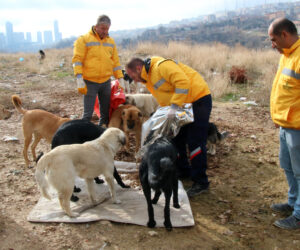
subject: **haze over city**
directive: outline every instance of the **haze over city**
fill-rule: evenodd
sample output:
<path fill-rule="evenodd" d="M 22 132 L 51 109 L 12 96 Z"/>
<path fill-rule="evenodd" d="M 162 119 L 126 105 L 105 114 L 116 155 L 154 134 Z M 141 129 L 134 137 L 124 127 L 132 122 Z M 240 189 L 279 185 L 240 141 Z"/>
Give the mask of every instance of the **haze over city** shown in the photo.
<path fill-rule="evenodd" d="M 59 24 L 59 28 L 63 38 L 67 38 L 73 36 L 78 36 L 87 32 L 96 21 L 97 17 L 101 14 L 106 14 L 110 16 L 112 20 L 111 31 L 147 27 L 167 23 L 174 20 L 180 20 L 186 18 L 190 18 L 213 13 L 220 11 L 225 11 L 249 7 L 262 4 L 281 2 L 292 2 L 294 1 L 282 0 L 213 0 L 205 2 L 201 1 L 187 0 L 183 1 L 179 0 L 167 0 L 163 1 L 159 0 L 145 1 L 132 0 L 130 1 L 114 0 L 110 1 L 88 0 L 83 1 L 79 0 L 68 1 L 66 0 L 43 1 L 33 0 L 12 0 L 10 1 L 0 0 L 0 33 L 5 33 L 5 26 L 6 22 L 11 22 L 14 28 L 14 32 L 31 32 L 33 41 L 37 39 L 36 34 L 38 31 L 53 30 L 53 23 L 56 19 Z"/>
<path fill-rule="evenodd" d="M 84 2 L 74 0 L 71 4 L 65 0 L 48 3 L 31 0 L 27 1 L 19 0 L 7 2 L 0 0 L 1 7 L 0 14 L 0 52 L 32 52 L 40 49 L 70 47 L 78 36 L 84 34 L 90 30 L 91 26 L 95 24 L 99 15 L 106 14 L 111 18 L 112 22 L 110 33 L 117 43 L 126 46 L 136 43 L 134 39 L 154 41 L 159 40 L 166 42 L 170 40 L 182 41 L 188 39 L 199 42 L 211 41 L 226 42 L 230 44 L 230 40 L 226 41 L 218 34 L 219 40 L 212 40 L 214 36 L 205 38 L 201 32 L 192 36 L 187 36 L 183 32 L 191 29 L 190 25 L 194 25 L 194 30 L 200 27 L 200 24 L 229 21 L 235 23 L 236 27 L 242 25 L 246 18 L 253 17 L 256 23 L 248 24 L 258 29 L 262 25 L 257 22 L 259 18 L 265 24 L 277 17 L 289 16 L 299 25 L 300 15 L 300 1 L 258 0 L 249 1 L 243 0 L 214 0 L 205 3 L 188 0 L 183 3 L 178 0 L 167 0 L 161 3 L 156 0 L 151 2 L 133 1 L 125 4 L 118 0 L 100 4 L 95 0 L 88 0 Z M 178 27 L 185 27 L 180 31 L 168 35 L 168 40 L 155 34 L 150 30 L 160 28 L 158 33 L 165 34 Z M 245 43 L 244 38 L 239 38 L 239 42 L 244 45 L 255 44 L 259 46 L 259 41 Z"/>

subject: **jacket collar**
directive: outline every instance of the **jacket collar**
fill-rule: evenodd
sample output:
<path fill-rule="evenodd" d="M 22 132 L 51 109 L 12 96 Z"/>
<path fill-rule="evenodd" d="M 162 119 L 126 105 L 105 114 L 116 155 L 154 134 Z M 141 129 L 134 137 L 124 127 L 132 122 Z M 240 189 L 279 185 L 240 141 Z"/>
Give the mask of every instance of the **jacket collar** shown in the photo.
<path fill-rule="evenodd" d="M 298 40 L 289 48 L 283 48 L 283 52 L 285 56 L 288 56 L 294 52 L 300 45 L 300 38 L 298 38 Z"/>
<path fill-rule="evenodd" d="M 144 80 L 148 81 L 148 74 L 145 68 L 145 66 L 143 66 L 141 74 L 141 76 Z"/>
<path fill-rule="evenodd" d="M 90 33 L 91 31 L 93 34 L 93 35 L 97 36 L 101 41 L 101 39 L 96 31 L 95 30 L 95 26 L 92 26 L 91 29 Z M 108 37 L 106 37 L 103 39 L 102 40 L 104 40 L 104 39 L 108 38 L 109 37 L 109 33 L 107 36 Z"/>

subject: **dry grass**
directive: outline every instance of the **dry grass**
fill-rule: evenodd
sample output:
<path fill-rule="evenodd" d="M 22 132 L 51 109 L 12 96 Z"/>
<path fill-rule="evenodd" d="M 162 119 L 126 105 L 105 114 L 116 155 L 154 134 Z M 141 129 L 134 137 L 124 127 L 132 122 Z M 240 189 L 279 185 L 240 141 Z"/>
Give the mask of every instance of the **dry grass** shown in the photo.
<path fill-rule="evenodd" d="M 137 56 L 143 58 L 156 55 L 177 60 L 186 64 L 198 71 L 204 78 L 207 82 L 211 90 L 213 98 L 218 99 L 222 98 L 226 100 L 226 96 L 233 96 L 237 99 L 241 96 L 246 96 L 248 100 L 252 100 L 262 105 L 269 106 L 269 97 L 279 58 L 279 54 L 270 49 L 266 50 L 250 50 L 240 46 L 232 47 L 217 43 L 211 44 L 198 45 L 180 42 L 171 42 L 167 44 L 146 42 L 138 44 L 135 48 L 125 49 L 119 48 L 121 66 L 125 67 L 125 64 L 133 57 Z M 73 72 L 71 63 L 72 55 L 72 47 L 67 49 L 55 50 L 56 49 L 45 50 L 46 56 L 43 62 L 40 62 L 38 53 L 34 54 L 27 54 L 23 53 L 13 54 L 0 54 L 0 66 L 3 70 L 0 76 L 0 80 L 10 81 L 11 77 L 5 70 L 9 68 L 10 72 L 15 69 L 15 72 L 30 74 L 46 75 L 45 81 L 60 81 L 60 84 L 67 85 L 73 88 L 74 82 Z M 230 83 L 229 72 L 232 66 L 236 66 L 245 68 L 248 78 L 248 82 L 242 86 L 237 86 Z M 41 86 L 36 82 L 29 79 L 25 79 L 24 85 L 28 90 L 38 90 Z M 18 61 L 22 56 L 25 61 Z"/>
<path fill-rule="evenodd" d="M 137 55 L 143 58 L 149 56 L 157 55 L 162 57 L 176 59 L 190 66 L 199 72 L 208 83 L 214 98 L 218 98 L 228 94 L 245 95 L 245 87 L 234 86 L 229 83 L 228 73 L 233 65 L 245 68 L 249 79 L 247 86 L 247 97 L 263 105 L 268 105 L 272 82 L 276 72 L 279 58 L 279 54 L 270 49 L 266 50 L 250 50 L 241 46 L 229 47 L 225 45 L 216 43 L 217 44 L 196 45 L 178 42 L 171 42 L 168 44 L 144 42 L 139 44 L 136 49 L 131 49 L 132 56 Z"/>
<path fill-rule="evenodd" d="M 72 69 L 71 61 L 72 57 L 72 48 L 60 50 L 54 49 L 44 51 L 46 55 L 45 59 L 42 61 L 39 60 L 39 54 L 26 53 L 6 54 L 0 54 L 1 59 L 0 60 L 0 65 L 2 68 L 11 67 L 15 68 L 19 71 L 20 70 L 28 73 L 35 74 L 48 74 L 60 68 L 66 67 Z M 20 61 L 21 57 L 25 60 Z"/>

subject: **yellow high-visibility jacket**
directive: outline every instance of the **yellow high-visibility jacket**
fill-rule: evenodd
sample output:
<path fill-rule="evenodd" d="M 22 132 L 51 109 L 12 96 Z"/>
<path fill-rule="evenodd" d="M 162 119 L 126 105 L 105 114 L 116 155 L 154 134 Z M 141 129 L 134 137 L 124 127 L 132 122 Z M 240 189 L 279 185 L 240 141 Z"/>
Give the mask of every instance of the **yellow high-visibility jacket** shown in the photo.
<path fill-rule="evenodd" d="M 143 66 L 141 77 L 148 82 L 145 83 L 147 88 L 157 100 L 160 106 L 168 106 L 172 104 L 176 104 L 177 106 L 181 106 L 185 103 L 192 103 L 200 98 L 210 94 L 210 91 L 207 84 L 198 72 L 184 64 L 169 59 L 165 59 L 161 57 L 152 57 L 150 67 L 148 73 L 147 72 L 145 66 Z"/>
<path fill-rule="evenodd" d="M 272 120 L 277 124 L 282 127 L 287 128 L 300 129 L 300 39 L 298 39 L 296 43 L 293 44 L 291 48 L 287 49 L 283 49 L 283 54 L 280 59 L 279 67 L 273 83 L 270 100 L 270 109 Z"/>
<path fill-rule="evenodd" d="M 113 74 L 116 79 L 123 77 L 122 70 L 120 65 L 119 58 L 117 50 L 116 45 L 113 38 L 107 37 L 102 40 L 92 26 L 92 29 L 86 34 L 80 37 L 75 41 L 74 45 L 72 62 L 74 71 L 74 75 L 82 74 L 83 78 L 90 81 L 100 83 L 106 82 Z"/>

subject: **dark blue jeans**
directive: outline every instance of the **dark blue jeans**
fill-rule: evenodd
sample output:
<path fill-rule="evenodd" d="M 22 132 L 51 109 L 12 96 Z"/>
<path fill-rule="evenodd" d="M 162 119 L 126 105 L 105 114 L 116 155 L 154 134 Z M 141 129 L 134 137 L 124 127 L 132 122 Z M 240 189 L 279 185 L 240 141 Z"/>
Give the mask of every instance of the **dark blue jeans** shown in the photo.
<path fill-rule="evenodd" d="M 288 196 L 288 204 L 294 208 L 293 214 L 296 218 L 300 219 L 300 130 L 291 129 L 287 128 L 280 127 L 280 152 L 279 156 L 280 162 L 281 167 L 284 169 L 289 187 Z"/>
<path fill-rule="evenodd" d="M 181 128 L 179 133 L 173 140 L 177 148 L 179 153 L 178 164 L 179 171 L 183 174 L 189 175 L 194 182 L 202 185 L 207 188 L 209 184 L 206 172 L 207 166 L 207 152 L 206 148 L 208 128 L 209 119 L 212 107 L 212 99 L 210 94 L 199 99 L 192 104 L 194 115 L 194 122 L 191 123 Z M 187 155 L 187 151 L 186 144 L 188 147 L 190 161 L 188 160 Z"/>

